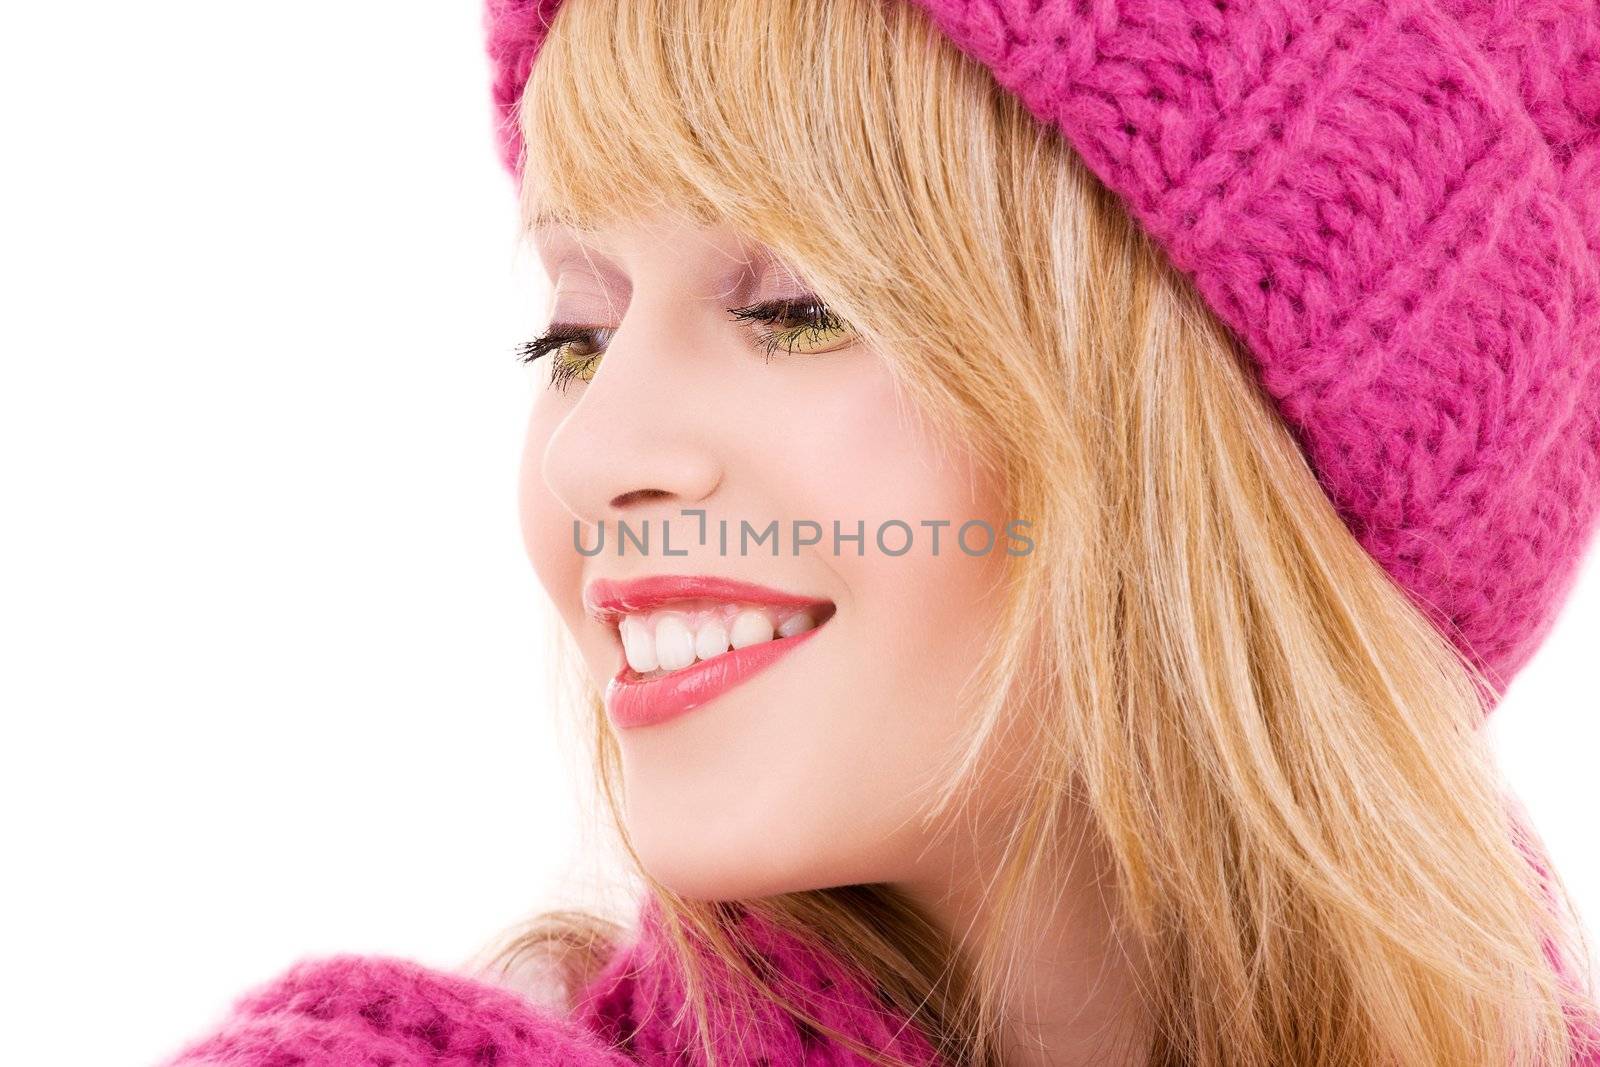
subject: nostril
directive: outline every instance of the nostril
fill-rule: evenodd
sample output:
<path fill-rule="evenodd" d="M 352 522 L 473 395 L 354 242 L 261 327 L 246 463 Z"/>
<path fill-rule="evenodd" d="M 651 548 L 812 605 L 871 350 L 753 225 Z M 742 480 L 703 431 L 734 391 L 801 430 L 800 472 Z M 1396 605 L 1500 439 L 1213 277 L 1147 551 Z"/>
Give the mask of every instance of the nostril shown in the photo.
<path fill-rule="evenodd" d="M 673 495 L 664 489 L 639 489 L 626 492 L 613 498 L 610 503 L 611 507 L 620 509 L 636 503 L 658 500 Z"/>

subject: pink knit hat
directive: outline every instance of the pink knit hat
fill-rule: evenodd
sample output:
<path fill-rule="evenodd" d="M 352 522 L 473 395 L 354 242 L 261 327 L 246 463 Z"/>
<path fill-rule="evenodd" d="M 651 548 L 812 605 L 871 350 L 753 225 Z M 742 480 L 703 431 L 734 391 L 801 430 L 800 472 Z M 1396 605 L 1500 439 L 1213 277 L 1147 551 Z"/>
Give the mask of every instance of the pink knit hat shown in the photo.
<path fill-rule="evenodd" d="M 961 50 L 983 64 L 1044 124 L 1055 125 L 1253 354 L 1261 382 L 1296 435 L 1322 484 L 1359 542 L 1496 686 L 1490 709 L 1553 625 L 1600 515 L 1600 4 L 1593 0 L 975 0 L 915 0 Z M 516 105 L 558 0 L 487 0 L 487 20 L 503 159 L 514 174 L 521 170 Z"/>

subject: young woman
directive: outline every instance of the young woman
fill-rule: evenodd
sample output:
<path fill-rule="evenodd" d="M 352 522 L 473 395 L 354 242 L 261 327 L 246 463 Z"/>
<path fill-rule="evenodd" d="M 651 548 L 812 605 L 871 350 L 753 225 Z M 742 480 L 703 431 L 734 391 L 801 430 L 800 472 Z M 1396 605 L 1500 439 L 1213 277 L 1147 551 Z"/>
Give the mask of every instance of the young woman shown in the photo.
<path fill-rule="evenodd" d="M 1157 0 L 1027 4 L 988 0 L 490 0 L 490 47 L 524 222 L 555 288 L 548 329 L 519 350 L 544 376 L 527 435 L 521 505 L 529 558 L 567 624 L 605 801 L 644 890 L 634 930 L 570 912 L 543 916 L 510 939 L 492 971 L 466 976 L 360 956 L 305 962 L 255 993 L 173 1064 L 1171 1064 L 1238 1067 L 1600 1063 L 1582 930 L 1476 729 L 1554 620 L 1600 512 L 1600 10 L 1588 2 Z"/>

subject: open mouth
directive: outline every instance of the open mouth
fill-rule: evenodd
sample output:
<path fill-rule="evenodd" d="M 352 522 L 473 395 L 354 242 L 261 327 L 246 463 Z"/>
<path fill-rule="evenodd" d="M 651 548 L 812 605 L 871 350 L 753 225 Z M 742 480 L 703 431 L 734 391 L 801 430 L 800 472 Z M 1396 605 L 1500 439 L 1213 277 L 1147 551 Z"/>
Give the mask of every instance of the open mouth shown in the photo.
<path fill-rule="evenodd" d="M 626 666 L 621 676 L 628 681 L 647 681 L 661 678 L 742 649 L 803 634 L 825 624 L 837 609 L 830 601 L 802 607 L 765 605 L 696 598 L 669 603 L 651 611 L 625 614 L 618 619 L 617 636 Z"/>
<path fill-rule="evenodd" d="M 617 725 L 636 726 L 660 722 L 703 704 L 760 673 L 815 636 L 837 611 L 831 600 L 806 597 L 729 579 L 689 576 L 660 576 L 624 582 L 596 579 L 586 588 L 584 598 L 589 614 L 611 627 L 621 664 L 605 693 L 607 707 Z"/>

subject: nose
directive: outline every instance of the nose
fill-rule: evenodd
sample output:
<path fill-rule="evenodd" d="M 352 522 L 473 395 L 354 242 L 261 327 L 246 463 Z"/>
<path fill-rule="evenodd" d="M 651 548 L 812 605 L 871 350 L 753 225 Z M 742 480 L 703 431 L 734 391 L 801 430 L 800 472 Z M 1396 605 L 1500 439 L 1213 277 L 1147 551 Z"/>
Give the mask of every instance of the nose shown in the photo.
<path fill-rule="evenodd" d="M 636 295 L 614 333 L 592 380 L 568 386 L 580 391 L 575 403 L 547 441 L 540 471 L 547 485 L 572 516 L 587 523 L 642 519 L 648 512 L 669 519 L 681 508 L 697 506 L 714 492 L 724 474 L 713 441 L 715 415 L 698 375 L 692 338 L 681 315 L 669 308 L 643 305 Z"/>

